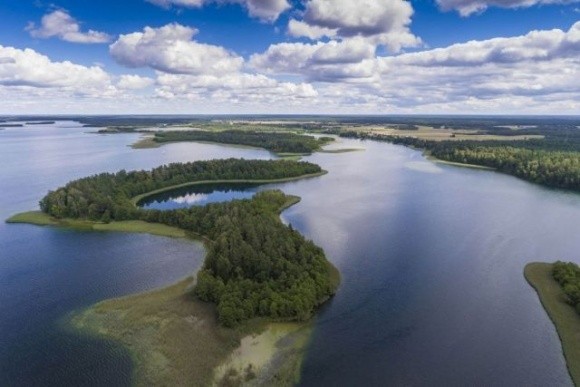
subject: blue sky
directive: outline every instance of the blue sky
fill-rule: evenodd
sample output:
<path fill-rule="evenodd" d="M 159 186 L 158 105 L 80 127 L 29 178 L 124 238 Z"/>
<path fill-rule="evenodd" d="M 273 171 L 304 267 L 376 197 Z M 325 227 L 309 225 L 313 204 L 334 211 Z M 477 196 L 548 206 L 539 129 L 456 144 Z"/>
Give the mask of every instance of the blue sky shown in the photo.
<path fill-rule="evenodd" d="M 0 97 L 5 102 L 0 108 L 1 114 L 40 113 L 369 113 L 578 114 L 580 109 L 580 0 L 359 0 L 102 0 L 97 2 L 72 0 L 55 1 L 0 0 Z"/>

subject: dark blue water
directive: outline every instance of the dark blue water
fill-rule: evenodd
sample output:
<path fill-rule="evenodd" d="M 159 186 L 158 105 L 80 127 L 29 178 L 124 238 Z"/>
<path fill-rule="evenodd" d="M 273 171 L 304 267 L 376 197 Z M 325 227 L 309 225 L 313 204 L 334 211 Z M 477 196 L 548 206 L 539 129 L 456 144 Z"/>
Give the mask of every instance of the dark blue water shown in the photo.
<path fill-rule="evenodd" d="M 265 187 L 253 184 L 204 184 L 177 189 L 150 196 L 141 201 L 139 205 L 146 209 L 171 210 L 184 208 L 188 208 L 192 206 L 203 206 L 212 203 L 220 203 L 234 200 L 249 199 L 253 197 L 255 193 L 266 188 Z"/>
<path fill-rule="evenodd" d="M 342 283 L 337 296 L 320 312 L 304 366 L 302 384 L 309 386 L 334 385 L 430 385 L 571 386 L 556 332 L 522 273 L 526 262 L 562 259 L 580 262 L 580 195 L 544 189 L 502 174 L 431 164 L 416 151 L 393 145 L 347 140 L 343 147 L 365 147 L 367 151 L 339 154 L 317 154 L 307 158 L 330 172 L 322 177 L 275 186 L 303 198 L 301 202 L 284 213 L 282 218 L 321 246 L 342 273 Z M 111 344 L 65 332 L 59 323 L 69 312 L 99 300 L 169 284 L 198 268 L 203 256 L 202 246 L 185 241 L 141 235 L 77 232 L 32 226 L 0 224 L 0 385 L 127 385 L 130 381 L 130 364 L 125 352 Z M 0 216 L 33 208 L 45 192 L 75 178 L 94 173 L 122 169 L 148 169 L 167 162 L 222 157 L 269 158 L 268 152 L 203 144 L 174 144 L 152 150 L 132 150 L 126 146 L 136 139 L 135 135 L 98 136 L 86 134 L 76 125 L 59 123 L 60 128 L 43 126 L 0 130 Z"/>
<path fill-rule="evenodd" d="M 121 296 L 165 286 L 193 273 L 201 264 L 205 252 L 200 244 L 188 241 L 137 234 L 83 232 L 27 225 L 9 225 L 1 221 L 0 226 L 0 386 L 102 386 L 129 385 L 131 381 L 131 362 L 126 351 L 112 343 L 80 335 L 68 329 L 65 323 L 70 312 L 104 299 Z M 56 125 L 37 125 L 21 128 L 10 128 L 0 131 L 0 218 L 4 220 L 14 213 L 37 208 L 39 199 L 50 189 L 54 189 L 72 179 L 104 171 L 116 171 L 120 169 L 148 169 L 165 163 L 210 158 L 215 156 L 269 158 L 269 152 L 198 144 L 193 155 L 190 147 L 172 145 L 162 149 L 135 151 L 127 146 L 139 138 L 135 134 L 107 136 L 84 133 L 90 130 L 72 122 L 60 122 Z"/>

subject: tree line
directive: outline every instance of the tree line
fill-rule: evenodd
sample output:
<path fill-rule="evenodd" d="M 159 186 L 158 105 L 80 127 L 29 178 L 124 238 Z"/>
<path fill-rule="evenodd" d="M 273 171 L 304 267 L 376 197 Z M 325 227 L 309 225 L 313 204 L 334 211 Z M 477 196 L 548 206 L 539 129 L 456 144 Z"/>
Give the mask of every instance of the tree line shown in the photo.
<path fill-rule="evenodd" d="M 319 150 L 321 146 L 333 140 L 331 137 L 323 137 L 319 138 L 291 133 L 277 132 L 251 131 L 228 130 L 224 131 L 205 131 L 198 130 L 194 131 L 170 131 L 156 132 L 153 140 L 158 143 L 192 141 L 202 141 L 228 144 L 243 145 L 263 148 L 272 152 L 279 153 L 299 153 L 308 154 Z"/>
<path fill-rule="evenodd" d="M 501 172 L 515 176 L 531 182 L 554 188 L 559 188 L 580 191 L 580 141 L 566 139 L 566 137 L 558 137 L 542 140 L 504 141 L 491 140 L 487 141 L 432 141 L 415 138 L 353 132 L 344 132 L 339 135 L 344 137 L 377 140 L 410 146 L 427 150 L 436 158 L 447 161 L 491 167 Z"/>
<path fill-rule="evenodd" d="M 265 180 L 296 177 L 321 172 L 321 168 L 313 163 L 284 160 L 259 160 L 228 159 L 224 160 L 199 161 L 191 163 L 175 163 L 161 166 L 150 171 L 121 171 L 117 173 L 104 173 L 73 181 L 62 187 L 48 193 L 40 202 L 41 211 L 57 218 L 81 218 L 96 221 L 128 220 L 138 217 L 138 210 L 131 201 L 133 197 L 159 189 L 196 181 L 213 180 Z"/>
<path fill-rule="evenodd" d="M 311 317 L 318 306 L 334 294 L 338 285 L 334 269 L 326 259 L 322 249 L 279 220 L 279 211 L 294 199 L 277 190 L 260 192 L 251 199 L 166 211 L 137 208 L 131 202 L 131 197 L 156 189 L 195 180 L 266 179 L 291 177 L 320 172 L 320 167 L 312 163 L 289 161 L 256 161 L 229 159 L 180 164 L 172 164 L 149 171 L 106 173 L 74 181 L 46 195 L 41 202 L 41 209 L 52 216 L 96 220 L 139 220 L 177 227 L 206 237 L 207 255 L 197 280 L 193 293 L 201 300 L 216 303 L 218 319 L 223 326 L 232 327 L 250 319 L 259 317 L 277 320 L 305 320 Z"/>
<path fill-rule="evenodd" d="M 560 285 L 565 294 L 570 305 L 574 307 L 579 314 L 580 312 L 580 268 L 577 264 L 570 262 L 566 263 L 558 260 L 553 266 L 552 273 L 553 277 Z"/>

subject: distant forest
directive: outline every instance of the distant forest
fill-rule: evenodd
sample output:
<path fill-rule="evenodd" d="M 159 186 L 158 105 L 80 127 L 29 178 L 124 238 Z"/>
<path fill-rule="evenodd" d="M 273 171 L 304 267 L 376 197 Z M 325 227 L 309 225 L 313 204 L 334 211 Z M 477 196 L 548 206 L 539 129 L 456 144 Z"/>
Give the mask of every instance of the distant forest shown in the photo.
<path fill-rule="evenodd" d="M 324 137 L 317 139 L 313 137 L 291 133 L 274 132 L 254 131 L 226 130 L 228 131 L 205 131 L 198 130 L 194 131 L 168 131 L 156 132 L 153 140 L 158 143 L 188 141 L 201 141 L 250 146 L 263 148 L 272 152 L 279 153 L 290 153 L 309 154 L 318 150 L 325 144 L 334 140 L 332 137 Z"/>
<path fill-rule="evenodd" d="M 528 181 L 550 187 L 580 191 L 580 130 L 576 128 L 545 131 L 535 129 L 514 131 L 506 128 L 510 135 L 515 132 L 519 135 L 534 134 L 544 135 L 546 139 L 539 139 L 508 141 L 497 140 L 483 141 L 432 141 L 408 137 L 402 137 L 349 131 L 340 133 L 341 137 L 368 139 L 379 141 L 383 141 L 410 146 L 427 150 L 433 156 L 442 160 L 491 167 L 501 172 L 516 176 Z M 500 130 L 492 133 L 497 134 L 503 132 Z"/>
<path fill-rule="evenodd" d="M 287 196 L 280 191 L 267 191 L 256 194 L 252 199 L 213 204 L 169 211 L 147 210 L 135 207 L 131 199 L 135 196 L 157 189 L 193 181 L 239 179 L 274 179 L 295 177 L 322 172 L 320 167 L 312 163 L 289 161 L 257 161 L 230 159 L 166 165 L 150 171 L 119 172 L 115 174 L 106 173 L 77 180 L 47 194 L 40 202 L 43 211 L 55 217 L 107 221 L 116 220 L 139 220 L 173 226 L 205 237 L 208 251 L 203 267 L 198 275 L 194 293 L 200 300 L 216 303 L 219 322 L 230 328 L 250 319 L 261 317 L 276 320 L 305 320 L 311 317 L 316 308 L 335 293 L 339 281 L 336 269 L 326 260 L 323 250 L 280 221 L 278 214 L 286 206 L 295 202 L 298 198 Z"/>

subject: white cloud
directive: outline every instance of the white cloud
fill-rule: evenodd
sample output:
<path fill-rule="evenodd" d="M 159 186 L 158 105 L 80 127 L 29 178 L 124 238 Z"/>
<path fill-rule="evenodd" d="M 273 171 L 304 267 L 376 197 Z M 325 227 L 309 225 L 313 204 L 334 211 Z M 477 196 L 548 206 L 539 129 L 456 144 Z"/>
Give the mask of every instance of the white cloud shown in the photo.
<path fill-rule="evenodd" d="M 331 71 L 337 78 L 360 78 L 372 75 L 372 69 L 366 66 L 372 63 L 375 57 L 375 47 L 362 38 L 351 38 L 340 41 L 319 42 L 314 44 L 294 43 L 282 43 L 270 46 L 265 53 L 253 55 L 250 60 L 250 64 L 253 68 L 270 73 L 305 75 L 307 79 L 317 81 L 327 78 Z"/>
<path fill-rule="evenodd" d="M 195 29 L 177 24 L 170 24 L 160 28 L 145 27 L 143 31 L 120 36 L 110 47 L 110 54 L 118 63 L 132 68 L 147 67 L 168 73 L 183 74 L 222 74 L 240 71 L 244 59 L 220 47 L 196 42 L 192 38 L 199 32 Z"/>
<path fill-rule="evenodd" d="M 346 37 L 311 43 L 285 43 L 273 45 L 263 53 L 253 55 L 247 63 L 240 57 L 220 47 L 201 44 L 192 40 L 197 30 L 173 24 L 165 27 L 124 35 L 114 45 L 119 52 L 119 61 L 133 67 L 155 68 L 155 79 L 136 75 L 122 75 L 113 77 L 97 66 L 84 66 L 67 62 L 55 62 L 33 50 L 22 50 L 0 46 L 0 112 L 30 112 L 49 107 L 59 112 L 180 113 L 385 113 L 577 114 L 580 109 L 580 21 L 567 30 L 533 31 L 521 36 L 467 42 L 442 48 L 382 57 L 376 56 L 374 43 L 365 36 Z"/>
<path fill-rule="evenodd" d="M 291 8 L 288 0 L 146 0 L 151 3 L 166 8 L 173 6 L 183 7 L 198 8 L 210 3 L 216 3 L 220 4 L 231 3 L 240 4 L 248 10 L 249 15 L 264 21 L 272 22 L 276 20 L 282 13 Z"/>
<path fill-rule="evenodd" d="M 121 89 L 128 90 L 137 90 L 146 88 L 154 84 L 154 80 L 148 77 L 144 77 L 137 75 L 122 75 L 117 83 L 117 87 Z"/>
<path fill-rule="evenodd" d="M 437 0 L 437 3 L 443 11 L 455 10 L 460 13 L 461 16 L 466 16 L 485 11 L 488 7 L 511 8 L 523 8 L 538 5 L 563 4 L 569 4 L 579 2 L 580 0 Z"/>
<path fill-rule="evenodd" d="M 46 56 L 42 55 L 31 49 L 22 50 L 10 47 L 0 46 L 0 57 L 4 59 L 0 64 L 0 85 L 14 87 L 34 88 L 57 89 L 61 91 L 79 95 L 105 95 L 115 92 L 114 88 L 111 84 L 111 78 L 104 70 L 96 66 L 88 67 L 72 63 L 68 61 L 60 62 L 53 62 Z"/>
<path fill-rule="evenodd" d="M 568 106 L 566 111 L 570 112 L 570 106 L 580 107 L 580 21 L 567 30 L 533 31 L 525 35 L 511 38 L 499 38 L 482 41 L 473 41 L 443 48 L 387 57 L 370 57 L 362 55 L 359 61 L 318 61 L 316 53 L 330 44 L 320 42 L 315 44 L 287 43 L 272 45 L 265 53 L 253 55 L 249 63 L 259 70 L 275 75 L 293 74 L 315 83 L 319 94 L 318 100 L 324 101 L 325 106 L 372 112 L 390 111 L 413 112 L 413 108 L 425 112 L 484 112 L 486 107 L 492 112 L 545 110 L 550 106 Z M 334 53 L 340 56 L 342 51 L 337 48 L 342 42 L 329 42 L 335 44 Z"/>
<path fill-rule="evenodd" d="M 324 37 L 335 37 L 337 34 L 337 29 L 327 28 L 309 24 L 303 21 L 299 21 L 294 19 L 290 19 L 288 26 L 288 32 L 291 36 L 298 37 L 306 37 L 312 40 L 316 40 L 320 39 Z"/>
<path fill-rule="evenodd" d="M 212 103 L 219 103 L 231 105 L 246 105 L 250 106 L 258 104 L 272 107 L 278 104 L 285 106 L 317 97 L 317 93 L 311 84 L 303 83 L 280 82 L 262 75 L 240 73 L 222 76 L 208 75 L 199 76 L 167 74 L 159 74 L 157 81 L 159 86 L 157 90 L 159 96 L 169 99 L 184 98 L 194 101 L 212 101 Z"/>
<path fill-rule="evenodd" d="M 413 11 L 411 3 L 404 0 L 378 1 L 374 0 L 362 0 L 358 1 L 346 0 L 308 0 L 305 5 L 305 9 L 302 20 L 290 20 L 288 32 L 293 36 L 303 36 L 315 39 L 325 36 L 337 38 L 364 37 L 375 44 L 387 46 L 392 52 L 398 52 L 404 47 L 412 47 L 420 44 L 421 40 L 410 32 L 409 28 Z"/>
<path fill-rule="evenodd" d="M 65 10 L 56 10 L 43 16 L 41 20 L 41 25 L 37 28 L 34 23 L 29 23 L 26 29 L 33 37 L 45 39 L 53 37 L 57 37 L 67 42 L 91 44 L 100 43 L 106 43 L 110 41 L 111 37 L 105 33 L 92 30 L 85 32 L 81 32 L 80 24 Z"/>

